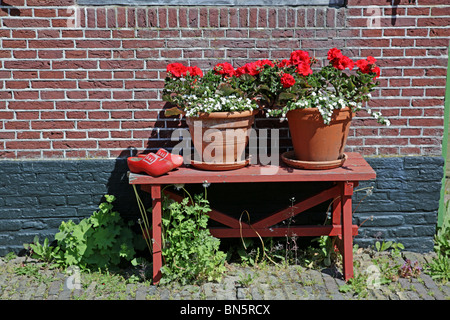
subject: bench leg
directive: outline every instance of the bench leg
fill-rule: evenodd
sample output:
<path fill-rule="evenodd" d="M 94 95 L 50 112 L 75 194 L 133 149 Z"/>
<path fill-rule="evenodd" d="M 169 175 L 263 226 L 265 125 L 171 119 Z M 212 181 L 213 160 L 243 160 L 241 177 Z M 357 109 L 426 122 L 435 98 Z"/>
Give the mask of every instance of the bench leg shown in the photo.
<path fill-rule="evenodd" d="M 342 184 L 341 199 L 342 221 L 341 219 L 342 227 L 342 247 L 343 265 L 344 279 L 347 280 L 354 277 L 353 270 L 353 246 L 352 223 L 352 206 L 353 184 L 352 182 L 345 182 Z"/>
<path fill-rule="evenodd" d="M 162 276 L 161 272 L 162 262 L 162 241 L 161 220 L 162 214 L 161 191 L 161 185 L 151 185 L 152 208 L 152 239 L 153 261 L 153 283 L 158 284 Z"/>

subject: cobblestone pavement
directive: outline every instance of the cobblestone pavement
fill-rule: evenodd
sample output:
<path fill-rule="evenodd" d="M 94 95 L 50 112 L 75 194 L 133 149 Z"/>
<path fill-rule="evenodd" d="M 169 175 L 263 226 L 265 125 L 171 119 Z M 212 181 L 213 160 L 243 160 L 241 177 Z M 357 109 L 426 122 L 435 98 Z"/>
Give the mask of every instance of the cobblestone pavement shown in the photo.
<path fill-rule="evenodd" d="M 264 266 L 260 268 L 243 267 L 239 265 L 231 264 L 225 278 L 219 283 L 207 283 L 198 286 L 194 285 L 182 286 L 177 285 L 165 286 L 155 286 L 145 282 L 126 283 L 118 278 L 90 278 L 83 273 L 78 279 L 68 274 L 56 270 L 40 269 L 33 263 L 22 264 L 24 258 L 18 258 L 8 261 L 1 257 L 0 262 L 0 300 L 105 300 L 109 299 L 134 300 L 450 300 L 450 283 L 444 284 L 433 281 L 431 277 L 422 272 L 419 277 L 410 279 L 402 278 L 387 284 L 376 285 L 370 288 L 364 283 L 362 292 L 339 290 L 345 284 L 337 269 L 314 270 L 295 266 L 280 267 L 274 266 Z M 366 253 L 355 254 L 355 261 L 358 268 L 355 272 L 374 270 L 372 257 Z M 408 258 L 423 265 L 431 259 L 432 254 L 421 255 L 409 252 L 404 252 L 400 262 Z M 376 271 L 373 276 L 377 276 Z"/>

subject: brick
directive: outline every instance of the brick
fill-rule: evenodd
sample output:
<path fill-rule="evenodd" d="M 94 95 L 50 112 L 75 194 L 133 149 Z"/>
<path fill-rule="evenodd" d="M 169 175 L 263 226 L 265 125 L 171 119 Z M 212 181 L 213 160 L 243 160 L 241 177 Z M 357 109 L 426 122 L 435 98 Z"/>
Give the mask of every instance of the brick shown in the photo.
<path fill-rule="evenodd" d="M 11 109 L 16 109 L 20 110 L 29 109 L 53 109 L 53 102 L 49 101 L 10 101 L 8 104 L 8 108 Z"/>
<path fill-rule="evenodd" d="M 167 7 L 82 7 L 80 13 L 84 30 L 64 28 L 69 12 L 64 8 L 57 8 L 35 0 L 29 3 L 41 3 L 37 8 L 20 8 L 21 17 L 6 17 L 10 23 L 31 23 L 57 16 L 50 24 L 59 28 L 3 28 L 0 32 L 4 48 L 13 49 L 0 51 L 5 77 L 1 76 L 0 87 L 16 91 L 18 100 L 42 99 L 59 110 L 98 109 L 105 106 L 119 110 L 120 104 L 112 105 L 110 101 L 138 99 L 138 111 L 150 107 L 162 108 L 160 93 L 168 59 L 198 64 L 203 68 L 214 64 L 219 59 L 230 59 L 236 66 L 256 58 L 282 59 L 294 48 L 305 47 L 318 57 L 325 57 L 330 45 L 343 48 L 347 55 L 376 56 L 382 69 L 381 88 L 375 91 L 370 106 L 387 107 L 386 113 L 394 117 L 393 122 L 397 127 L 408 126 L 410 121 L 400 117 L 413 117 L 422 114 L 426 118 L 441 117 L 444 103 L 435 102 L 444 94 L 448 37 L 446 25 L 440 25 L 447 18 L 448 6 L 404 5 L 394 9 L 397 17 L 393 18 L 394 8 L 384 3 L 379 2 L 385 16 L 381 20 L 383 28 L 367 29 L 367 6 L 375 4 L 367 0 L 350 1 L 347 9 L 312 7 Z M 400 153 L 419 149 L 401 145 L 385 149 L 362 144 L 357 146 L 366 154 L 396 151 Z M 363 124 L 386 134 L 393 131 L 382 130 L 371 118 L 355 121 L 357 127 Z M 426 116 L 421 105 L 429 96 L 431 105 L 422 105 L 428 110 Z M 419 139 L 421 134 L 410 131 L 410 137 Z M 1 101 L 0 108 L 7 108 L 10 101 Z M 173 124 L 161 117 L 161 122 L 169 127 Z M 433 149 L 421 148 L 421 154 Z M 418 123 L 427 119 L 419 119 L 416 128 L 422 128 Z M 413 104 L 417 110 L 407 110 Z M 437 81 L 427 81 L 428 76 Z M 24 110 L 31 110 L 31 103 Z M 25 122 L 16 126 L 27 126 Z M 369 133 L 364 133 L 364 137 L 370 137 Z M 407 131 L 399 130 L 399 135 Z M 267 26 L 261 30 L 256 27 Z M 362 143 L 361 139 L 353 142 Z M 131 26 L 137 29 L 126 29 Z M 161 140 L 166 142 L 164 135 Z"/>
<path fill-rule="evenodd" d="M 97 141 L 83 140 L 70 140 L 66 139 L 63 141 L 56 141 L 52 142 L 52 144 L 53 148 L 60 149 L 90 149 L 97 148 Z"/>
<path fill-rule="evenodd" d="M 112 39 L 113 40 L 96 39 L 98 40 L 75 40 L 76 49 L 77 48 L 120 48 L 121 42 L 120 40 L 116 40 Z"/>
<path fill-rule="evenodd" d="M 76 88 L 76 82 L 74 81 L 50 81 L 42 80 L 40 81 L 33 81 L 31 82 L 31 86 L 32 88 L 41 89 L 45 88 L 60 89 L 71 89 Z"/>
<path fill-rule="evenodd" d="M 50 142 L 48 141 L 39 141 L 29 140 L 26 140 L 22 141 L 6 141 L 5 144 L 7 149 L 27 149 L 31 150 L 42 149 L 50 149 Z"/>
<path fill-rule="evenodd" d="M 10 69 L 49 69 L 50 67 L 50 62 L 46 60 L 47 61 L 38 61 L 20 60 L 17 60 L 13 61 L 4 61 L 4 64 L 5 68 Z"/>
<path fill-rule="evenodd" d="M 167 8 L 158 8 L 158 26 L 161 28 L 167 28 Z"/>
<path fill-rule="evenodd" d="M 24 17 L 19 19 L 15 18 L 4 18 L 2 19 L 3 23 L 4 26 L 10 28 L 46 28 L 50 27 L 50 20 L 47 19 L 33 18 Z"/>
<path fill-rule="evenodd" d="M 80 109 L 87 110 L 100 109 L 100 102 L 96 101 L 56 101 L 55 104 L 56 109 L 63 109 L 67 110 L 74 109 Z"/>

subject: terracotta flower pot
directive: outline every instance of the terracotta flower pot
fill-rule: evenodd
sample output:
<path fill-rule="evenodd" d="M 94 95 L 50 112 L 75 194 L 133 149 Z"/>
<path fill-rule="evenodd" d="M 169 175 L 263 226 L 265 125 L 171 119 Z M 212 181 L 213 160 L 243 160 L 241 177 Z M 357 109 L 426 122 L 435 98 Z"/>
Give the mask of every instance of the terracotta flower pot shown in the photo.
<path fill-rule="evenodd" d="M 353 116 L 354 115 L 349 107 L 338 110 L 334 110 L 330 124 L 326 125 L 317 108 L 299 109 L 292 110 L 287 113 L 289 128 L 296 159 L 300 161 L 314 162 L 335 161 L 344 157 L 343 152 L 345 148 L 349 131 L 350 124 Z"/>
<path fill-rule="evenodd" d="M 207 170 L 230 170 L 240 168 L 248 164 L 248 159 L 245 159 L 245 149 L 249 140 L 248 132 L 254 122 L 254 117 L 258 111 L 244 111 L 240 112 L 216 112 L 208 114 L 206 113 L 201 114 L 197 117 L 187 117 L 186 119 L 194 146 L 194 147 L 201 159 L 195 159 L 190 163 L 195 167 Z"/>

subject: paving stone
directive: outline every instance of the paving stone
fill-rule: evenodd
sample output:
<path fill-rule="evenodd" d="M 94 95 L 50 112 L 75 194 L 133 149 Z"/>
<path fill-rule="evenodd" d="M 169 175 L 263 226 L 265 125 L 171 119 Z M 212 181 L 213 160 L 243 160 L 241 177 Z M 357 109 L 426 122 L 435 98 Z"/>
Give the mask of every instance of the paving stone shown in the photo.
<path fill-rule="evenodd" d="M 95 291 L 97 284 L 95 281 L 91 283 L 90 283 L 88 287 L 85 292 L 87 301 L 88 300 L 91 300 L 95 298 Z"/>
<path fill-rule="evenodd" d="M 340 292 L 339 287 L 346 283 L 337 269 L 330 268 L 321 270 L 300 269 L 296 266 L 289 266 L 285 268 L 275 267 L 270 267 L 258 269 L 244 268 L 233 266 L 233 271 L 226 275 L 220 283 L 206 283 L 200 286 L 196 285 L 183 286 L 179 285 L 161 286 L 138 284 L 126 284 L 126 292 L 113 292 L 107 293 L 100 291 L 95 282 L 90 283 L 88 287 L 71 291 L 63 285 L 67 277 L 64 273 L 46 270 L 39 271 L 42 275 L 53 277 L 54 281 L 47 283 L 36 281 L 34 277 L 16 276 L 12 271 L 15 265 L 3 263 L 0 267 L 0 299 L 35 300 L 49 299 L 58 300 L 80 299 L 93 300 L 118 299 L 141 300 L 151 299 L 160 300 L 196 300 L 207 299 L 230 300 L 336 300 L 445 300 L 450 298 L 450 284 L 443 284 L 436 282 L 429 276 L 424 273 L 417 279 L 399 279 L 398 282 L 382 285 L 374 289 L 368 289 L 366 297 L 355 295 L 353 291 L 345 292 Z M 247 275 L 251 275 L 246 286 L 242 281 L 247 279 Z"/>
<path fill-rule="evenodd" d="M 450 295 L 450 281 L 448 284 L 444 285 L 441 286 L 440 289 L 443 293 L 443 295 L 449 299 Z"/>
<path fill-rule="evenodd" d="M 385 295 L 384 295 L 383 291 L 382 291 L 379 289 L 374 289 L 372 292 L 374 297 L 375 297 L 376 300 L 389 300 L 389 298 Z"/>
<path fill-rule="evenodd" d="M 403 278 L 400 278 L 399 281 L 400 284 L 403 289 L 409 289 L 411 285 L 411 281 L 407 279 Z"/>
<path fill-rule="evenodd" d="M 165 288 L 164 288 L 160 290 L 159 291 L 159 295 L 161 300 L 169 300 L 170 296 L 170 292 L 169 289 Z"/>
<path fill-rule="evenodd" d="M 400 299 L 398 295 L 393 292 L 388 288 L 385 286 L 380 286 L 380 289 L 384 295 L 385 296 L 390 300 L 398 300 Z"/>
<path fill-rule="evenodd" d="M 62 290 L 58 296 L 58 300 L 70 300 L 71 294 L 72 294 L 72 290 L 65 289 L 67 290 Z"/>
<path fill-rule="evenodd" d="M 76 299 L 74 300 L 81 298 L 83 294 L 83 290 L 81 289 L 73 289 L 72 295 L 72 299 Z"/>
<path fill-rule="evenodd" d="M 409 296 L 409 299 L 407 300 L 421 300 L 421 299 L 417 293 L 413 291 L 409 291 L 405 293 Z"/>
<path fill-rule="evenodd" d="M 60 280 L 56 281 L 53 281 L 50 286 L 48 292 L 49 296 L 57 296 L 59 293 L 61 289 L 61 287 L 62 281 L 58 281 Z"/>
<path fill-rule="evenodd" d="M 397 291 L 397 295 L 398 295 L 400 300 L 410 300 L 409 296 L 406 292 L 402 291 L 398 292 Z"/>
<path fill-rule="evenodd" d="M 148 291 L 148 287 L 144 286 L 139 286 L 137 290 L 136 291 L 136 300 L 146 300 Z"/>
<path fill-rule="evenodd" d="M 435 298 L 431 297 L 428 293 L 428 291 L 421 283 L 417 282 L 415 284 L 414 282 L 414 287 L 418 295 L 424 300 L 435 300 Z"/>
<path fill-rule="evenodd" d="M 207 300 L 216 300 L 217 298 L 217 294 L 216 296 L 217 289 L 215 284 L 213 283 L 206 283 L 202 286 L 203 290 L 203 291 Z"/>
<path fill-rule="evenodd" d="M 47 290 L 47 286 L 43 283 L 41 283 L 37 288 L 35 294 L 33 298 L 36 300 L 40 300 L 44 298 L 45 293 L 46 295 Z"/>
<path fill-rule="evenodd" d="M 337 284 L 334 278 L 326 274 L 324 274 L 323 277 L 324 283 L 326 288 L 330 295 L 330 298 L 334 300 L 344 300 L 344 298 L 340 292 Z"/>
<path fill-rule="evenodd" d="M 238 300 L 249 300 L 251 296 L 249 288 L 242 287 L 238 287 L 236 291 L 236 296 Z"/>
<path fill-rule="evenodd" d="M 435 283 L 430 276 L 422 273 L 420 277 L 424 281 L 424 285 L 433 292 L 433 294 L 436 300 L 445 300 L 445 298 L 443 294 L 439 289 Z"/>

